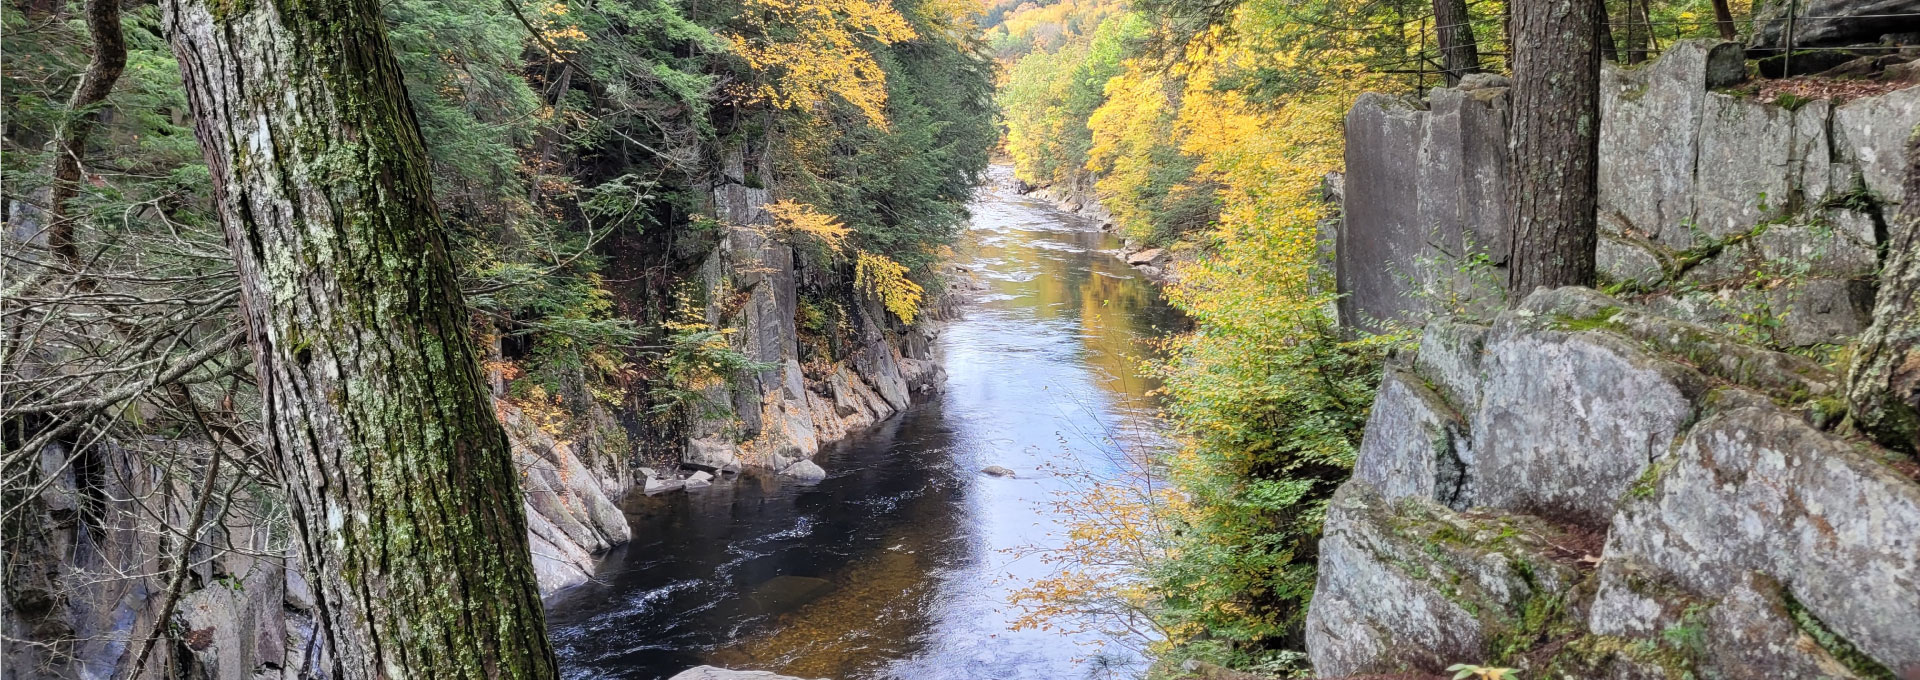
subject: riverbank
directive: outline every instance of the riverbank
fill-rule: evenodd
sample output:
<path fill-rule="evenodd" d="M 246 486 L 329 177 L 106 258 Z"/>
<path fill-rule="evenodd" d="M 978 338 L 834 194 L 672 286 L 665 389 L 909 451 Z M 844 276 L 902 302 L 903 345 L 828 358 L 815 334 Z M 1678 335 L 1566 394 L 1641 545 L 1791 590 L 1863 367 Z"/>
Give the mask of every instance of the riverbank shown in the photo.
<path fill-rule="evenodd" d="M 752 468 L 712 479 L 709 486 L 654 496 L 633 493 L 621 505 L 636 541 L 607 553 L 594 580 L 559 597 L 549 608 L 554 639 L 569 677 L 664 678 L 702 664 L 811 678 L 956 680 L 986 677 L 1035 680 L 1084 675 L 1089 653 L 1135 658 L 1128 646 L 1099 634 L 1012 628 L 1022 612 L 1007 605 L 1022 586 L 1052 575 L 1051 567 L 1028 553 L 1061 545 L 1064 521 L 1052 503 L 1075 490 L 1067 471 L 1112 472 L 1116 446 L 1152 446 L 1158 436 L 1151 394 L 1159 385 L 1137 371 L 1138 363 L 1179 321 L 1141 274 L 1111 256 L 1119 241 L 1078 217 L 1012 191 L 1010 173 L 997 169 L 972 206 L 974 217 L 951 259 L 966 313 L 945 321 L 926 350 L 945 365 L 949 379 L 902 412 L 819 452 L 823 480 L 802 480 Z M 1010 470 L 1009 477 L 986 473 L 992 465 Z"/>
<path fill-rule="evenodd" d="M 1161 247 L 1150 247 L 1131 238 L 1122 238 L 1120 247 L 1107 251 L 1129 265 L 1150 281 L 1163 286 L 1177 282 L 1182 264 L 1193 261 L 1192 251 L 1177 244 Z M 1043 200 L 1062 212 L 1074 214 L 1095 224 L 1101 232 L 1118 233 L 1112 214 L 1091 191 L 1031 185 L 1019 179 L 1013 179 L 1009 186 L 1014 193 Z"/>

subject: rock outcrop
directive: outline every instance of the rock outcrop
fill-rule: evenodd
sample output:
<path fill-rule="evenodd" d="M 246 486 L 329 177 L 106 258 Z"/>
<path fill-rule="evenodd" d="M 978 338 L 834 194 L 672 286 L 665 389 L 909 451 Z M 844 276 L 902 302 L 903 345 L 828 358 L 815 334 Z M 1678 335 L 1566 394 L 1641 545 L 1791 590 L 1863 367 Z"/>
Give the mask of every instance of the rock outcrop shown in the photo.
<path fill-rule="evenodd" d="M 800 323 L 802 284 L 809 276 L 804 258 L 797 257 L 793 246 L 774 237 L 772 217 L 764 207 L 772 199 L 764 181 L 770 170 L 747 165 L 737 152 L 724 163 L 723 176 L 729 180 L 714 190 L 716 216 L 725 231 L 697 273 L 705 295 L 705 322 L 713 328 L 728 329 L 730 343 L 764 370 L 748 371 L 705 389 L 703 399 L 721 409 L 695 422 L 681 458 L 684 464 L 719 471 L 737 471 L 746 466 L 801 481 L 822 480 L 828 473 L 810 459 L 825 445 L 860 431 L 910 406 L 914 394 L 936 389 L 946 378 L 931 349 L 939 323 L 930 318 L 913 325 L 900 324 L 865 296 L 839 302 L 849 331 L 844 350 L 803 357 Z M 937 316 L 942 302 L 936 295 L 926 316 Z"/>
<path fill-rule="evenodd" d="M 1910 44 L 1917 42 L 1911 34 L 1920 33 L 1920 0 L 1767 0 L 1756 4 L 1753 20 L 1755 31 L 1750 43 L 1758 52 L 1757 56 L 1769 56 L 1790 46 L 1796 49 L 1861 45 Z"/>
<path fill-rule="evenodd" d="M 631 539 L 631 532 L 624 513 L 616 504 L 636 483 L 627 461 L 630 451 L 602 444 L 604 438 L 624 443 L 624 437 L 610 437 L 602 432 L 618 432 L 618 426 L 596 407 L 586 420 L 591 431 L 579 440 L 562 441 L 533 422 L 518 407 L 499 401 L 496 408 L 513 444 L 514 463 L 521 471 L 533 564 L 543 596 L 586 581 L 594 574 L 598 554 Z"/>
<path fill-rule="evenodd" d="M 1306 645 L 1317 672 L 1327 676 L 1440 670 L 1453 663 L 1489 663 L 1524 668 L 1525 677 L 1638 678 L 1868 678 L 1920 672 L 1920 486 L 1902 455 L 1821 429 L 1837 377 L 1801 357 L 1753 349 L 1695 324 L 1659 316 L 1590 290 L 1571 288 L 1537 292 L 1488 326 L 1445 321 L 1429 325 L 1416 356 L 1387 370 L 1354 472 L 1328 507 L 1317 589 L 1308 618 Z"/>
<path fill-rule="evenodd" d="M 1733 88 L 1748 78 L 1742 48 L 1738 44 L 1683 40 L 1641 69 L 1603 69 L 1599 175 L 1600 268 L 1609 283 L 1670 315 L 1722 327 L 1746 326 L 1776 347 L 1808 347 L 1836 342 L 1861 331 L 1867 322 L 1873 277 L 1891 213 L 1905 199 L 1900 184 L 1902 144 L 1920 118 L 1920 86 L 1836 104 L 1823 100 L 1768 103 Z M 1504 205 L 1507 90 L 1494 80 L 1456 89 L 1436 89 L 1424 100 L 1370 94 L 1361 96 L 1348 116 L 1347 162 L 1336 261 L 1341 322 L 1370 330 L 1447 313 L 1487 314 L 1500 307 L 1507 240 Z"/>

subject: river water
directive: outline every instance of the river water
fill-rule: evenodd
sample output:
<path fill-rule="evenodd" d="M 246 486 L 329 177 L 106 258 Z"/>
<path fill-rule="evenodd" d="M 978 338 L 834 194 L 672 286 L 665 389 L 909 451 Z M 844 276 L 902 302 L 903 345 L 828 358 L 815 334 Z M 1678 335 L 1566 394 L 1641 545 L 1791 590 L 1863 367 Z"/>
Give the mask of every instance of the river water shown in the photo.
<path fill-rule="evenodd" d="M 634 494 L 625 503 L 635 540 L 606 555 L 597 580 L 562 594 L 548 607 L 552 635 L 568 678 L 664 678 L 697 664 L 772 671 L 814 679 L 1053 680 L 1104 676 L 1113 663 L 1130 662 L 1129 645 L 1098 633 L 1010 628 L 1023 611 L 1008 603 L 1013 591 L 1053 572 L 1031 549 L 1060 545 L 1061 516 L 1052 503 L 1071 498 L 1087 477 L 1122 475 L 1127 457 L 1159 445 L 1150 398 L 1154 384 L 1136 365 L 1178 321 L 1148 283 L 1111 253 L 1120 244 L 1088 221 L 1010 191 L 1008 170 L 997 166 L 977 196 L 955 260 L 984 283 L 976 303 L 940 335 L 937 346 L 950 376 L 946 389 L 870 431 L 821 453 L 828 479 L 809 485 L 749 475 L 690 492 L 651 497 Z M 990 477 L 979 471 L 992 464 L 1016 470 L 1015 478 Z"/>

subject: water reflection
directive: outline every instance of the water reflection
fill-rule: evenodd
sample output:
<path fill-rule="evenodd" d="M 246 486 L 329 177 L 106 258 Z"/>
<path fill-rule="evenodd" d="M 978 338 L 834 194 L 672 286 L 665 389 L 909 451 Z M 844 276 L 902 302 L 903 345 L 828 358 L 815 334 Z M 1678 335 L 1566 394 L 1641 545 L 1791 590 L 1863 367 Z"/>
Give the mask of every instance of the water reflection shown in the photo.
<path fill-rule="evenodd" d="M 951 379 L 944 394 L 823 455 L 830 478 L 811 487 L 751 476 L 683 494 L 628 500 L 636 540 L 606 557 L 599 581 L 568 592 L 550 607 L 553 635 L 569 678 L 660 678 L 701 663 L 839 679 L 870 678 L 1069 678 L 1089 675 L 1083 660 L 1108 648 L 1097 636 L 1008 629 L 1017 614 L 1005 604 L 1009 592 L 1048 571 L 1038 560 L 1015 558 L 1007 549 L 1050 542 L 1057 525 L 1046 504 L 1069 487 L 1050 467 L 1098 468 L 1112 465 L 1110 438 L 1151 446 L 1151 380 L 1138 374 L 1137 362 L 1177 320 L 1145 282 L 1109 252 L 1119 244 L 1082 221 L 1006 191 L 1004 169 L 996 169 L 995 183 L 981 192 L 959 261 L 986 284 L 979 303 L 939 338 Z M 999 464 L 1020 473 L 1014 479 L 986 478 L 978 469 Z"/>

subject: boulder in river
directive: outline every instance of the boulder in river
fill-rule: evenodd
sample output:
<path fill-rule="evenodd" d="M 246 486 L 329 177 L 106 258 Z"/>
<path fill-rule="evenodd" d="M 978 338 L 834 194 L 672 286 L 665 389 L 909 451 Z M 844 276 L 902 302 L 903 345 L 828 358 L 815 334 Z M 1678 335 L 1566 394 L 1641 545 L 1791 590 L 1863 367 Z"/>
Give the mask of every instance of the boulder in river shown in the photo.
<path fill-rule="evenodd" d="M 706 487 L 712 485 L 713 475 L 705 471 L 696 471 L 684 480 L 684 486 L 689 489 Z"/>
<path fill-rule="evenodd" d="M 817 481 L 824 480 L 827 475 L 822 467 L 810 460 L 801 459 L 783 468 L 778 472 L 780 476 L 803 481 Z"/>
<path fill-rule="evenodd" d="M 647 477 L 642 491 L 647 495 L 653 495 L 682 489 L 686 484 L 685 480 L 673 479 L 664 479 L 652 477 Z"/>
<path fill-rule="evenodd" d="M 703 665 L 682 672 L 673 676 L 669 680 L 804 680 L 791 676 L 787 676 L 765 671 L 748 671 L 724 669 L 712 666 Z"/>
<path fill-rule="evenodd" d="M 1150 248 L 1127 255 L 1126 261 L 1132 266 L 1162 266 L 1171 257 L 1163 248 Z"/>
<path fill-rule="evenodd" d="M 982 468 L 981 472 L 988 475 L 996 477 L 1015 477 L 1015 471 L 999 465 L 993 465 Z"/>

